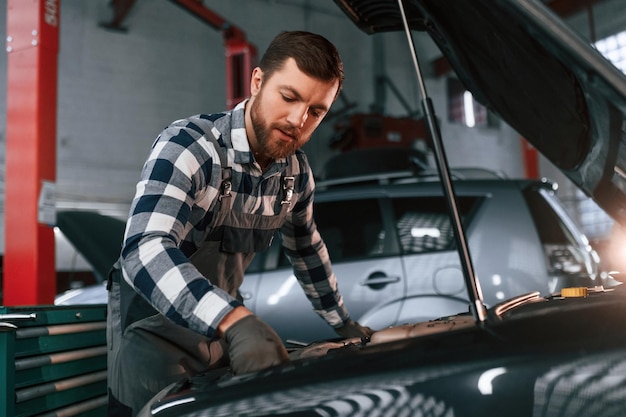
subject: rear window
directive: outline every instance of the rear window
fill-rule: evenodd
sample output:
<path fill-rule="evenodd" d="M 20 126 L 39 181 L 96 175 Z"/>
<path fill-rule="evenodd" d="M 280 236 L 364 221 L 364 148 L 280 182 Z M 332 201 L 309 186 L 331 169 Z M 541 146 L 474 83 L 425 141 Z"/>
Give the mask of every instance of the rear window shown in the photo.
<path fill-rule="evenodd" d="M 400 247 L 403 254 L 416 254 L 448 250 L 454 250 L 456 246 L 447 200 L 443 197 L 420 197 L 418 198 L 401 198 L 393 200 L 393 206 L 396 228 Z M 464 226 L 468 227 L 468 220 L 476 209 L 480 200 L 480 197 L 457 197 L 457 208 Z"/>
<path fill-rule="evenodd" d="M 536 190 L 529 188 L 524 191 L 524 196 L 530 210 L 540 238 L 543 244 L 567 244 L 578 245 L 572 232 L 557 213 L 554 210 L 548 201 L 545 190 Z"/>
<path fill-rule="evenodd" d="M 315 202 L 314 215 L 319 232 L 327 247 L 332 263 L 349 261 L 378 256 L 398 255 L 397 251 L 393 252 L 389 249 L 385 249 L 385 236 L 379 201 L 375 199 L 360 199 L 332 202 Z M 290 265 L 286 256 L 281 252 L 279 260 L 279 267 Z"/>
<path fill-rule="evenodd" d="M 524 196 L 532 215 L 540 239 L 544 250 L 549 273 L 561 278 L 560 286 L 574 286 L 591 285 L 586 281 L 597 272 L 597 266 L 590 256 L 585 246 L 585 237 L 576 227 L 570 218 L 565 218 L 566 214 L 557 199 L 547 191 L 543 189 L 536 190 L 531 188 L 524 191 Z"/>
<path fill-rule="evenodd" d="M 362 199 L 345 201 L 319 203 L 315 204 L 314 216 L 321 235 L 326 244 L 332 261 L 337 262 L 344 260 L 351 260 L 368 257 L 375 255 L 389 255 L 381 250 L 381 243 L 385 238 L 380 206 L 378 199 Z"/>

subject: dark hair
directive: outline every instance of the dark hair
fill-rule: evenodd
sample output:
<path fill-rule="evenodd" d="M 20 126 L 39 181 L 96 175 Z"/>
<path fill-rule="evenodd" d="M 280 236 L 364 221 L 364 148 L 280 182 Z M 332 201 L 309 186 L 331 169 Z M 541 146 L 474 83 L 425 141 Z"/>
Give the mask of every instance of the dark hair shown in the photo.
<path fill-rule="evenodd" d="M 274 72 L 280 69 L 288 58 L 293 58 L 301 71 L 310 76 L 323 81 L 331 82 L 335 80 L 339 80 L 339 87 L 336 95 L 341 91 L 344 77 L 343 64 L 337 49 L 330 41 L 320 35 L 304 31 L 285 31 L 276 36 L 270 44 L 259 62 L 259 66 L 268 79 Z"/>

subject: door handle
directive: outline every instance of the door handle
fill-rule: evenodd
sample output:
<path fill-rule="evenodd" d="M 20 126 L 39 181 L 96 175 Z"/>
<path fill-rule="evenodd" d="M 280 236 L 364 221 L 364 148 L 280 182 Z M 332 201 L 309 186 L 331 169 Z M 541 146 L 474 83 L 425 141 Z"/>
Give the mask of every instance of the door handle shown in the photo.
<path fill-rule="evenodd" d="M 396 275 L 387 275 L 382 272 L 374 272 L 368 276 L 365 280 L 360 283 L 360 285 L 369 287 L 373 289 L 382 289 L 387 285 L 391 283 L 399 282 L 401 278 Z"/>

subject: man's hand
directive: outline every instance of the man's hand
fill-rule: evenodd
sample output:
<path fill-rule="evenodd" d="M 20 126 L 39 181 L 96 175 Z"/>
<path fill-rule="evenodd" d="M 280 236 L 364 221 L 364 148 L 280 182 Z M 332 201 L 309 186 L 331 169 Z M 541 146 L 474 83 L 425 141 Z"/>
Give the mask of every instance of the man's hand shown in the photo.
<path fill-rule="evenodd" d="M 369 337 L 375 332 L 371 328 L 362 326 L 359 323 L 352 320 L 350 320 L 341 327 L 335 328 L 335 332 L 342 337 L 348 339 L 346 338 L 365 337 Z"/>
<path fill-rule="evenodd" d="M 235 375 L 256 371 L 284 363 L 290 361 L 287 352 L 280 338 L 272 328 L 261 320 L 256 315 L 249 314 L 229 325 L 224 333 L 225 340 L 228 344 L 228 353 L 230 360 L 231 369 Z"/>

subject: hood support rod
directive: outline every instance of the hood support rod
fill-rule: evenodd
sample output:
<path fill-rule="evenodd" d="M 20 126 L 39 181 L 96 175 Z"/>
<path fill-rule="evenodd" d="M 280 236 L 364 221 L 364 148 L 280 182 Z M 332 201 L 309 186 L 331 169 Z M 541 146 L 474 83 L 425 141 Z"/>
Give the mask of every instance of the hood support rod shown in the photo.
<path fill-rule="evenodd" d="M 476 277 L 455 198 L 455 194 L 439 128 L 436 120 L 434 108 L 431 100 L 427 93 L 410 28 L 404 11 L 403 0 L 398 0 L 398 3 L 418 80 L 422 105 L 430 134 L 443 189 L 447 199 L 455 237 L 464 274 L 466 286 L 470 300 L 471 311 L 476 321 L 482 324 L 486 319 L 486 309 L 482 299 L 482 295 L 479 283 Z"/>

